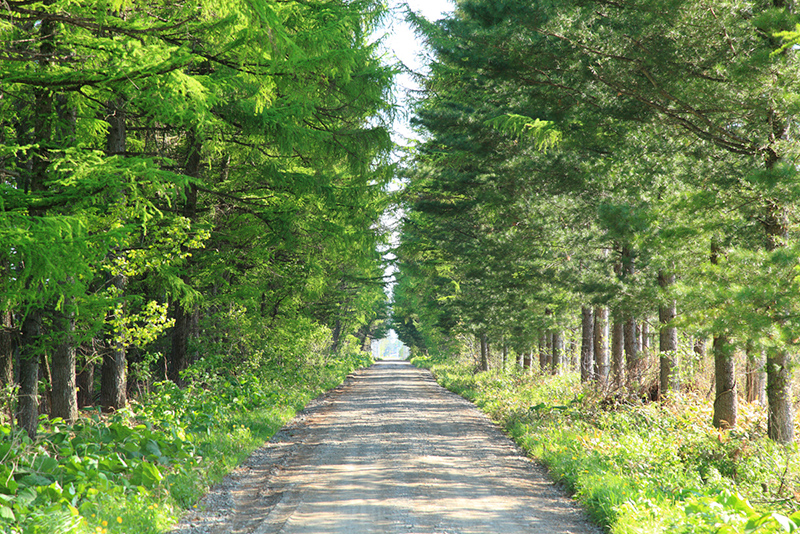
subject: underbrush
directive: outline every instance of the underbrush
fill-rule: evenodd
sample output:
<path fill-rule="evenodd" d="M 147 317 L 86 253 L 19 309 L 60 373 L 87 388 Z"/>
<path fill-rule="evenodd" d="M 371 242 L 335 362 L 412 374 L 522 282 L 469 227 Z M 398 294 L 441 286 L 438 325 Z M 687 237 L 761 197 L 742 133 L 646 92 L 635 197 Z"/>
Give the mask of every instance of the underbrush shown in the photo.
<path fill-rule="evenodd" d="M 134 533 L 141 534 L 164 532 L 210 488 L 272 435 L 313 397 L 339 384 L 354 369 L 370 363 L 362 353 L 353 352 L 348 356 L 315 365 L 251 368 L 223 377 L 200 365 L 192 371 L 192 386 L 182 389 L 169 382 L 158 384 L 149 396 L 110 416 L 95 410 L 85 410 L 76 424 L 42 418 L 37 439 L 32 442 L 25 433 L 0 424 L 0 532 L 34 534 Z"/>
<path fill-rule="evenodd" d="M 548 467 L 553 477 L 580 501 L 593 519 L 612 533 L 751 533 L 792 532 L 800 528 L 800 461 L 796 446 L 779 446 L 766 438 L 763 426 L 767 416 L 762 408 L 746 404 L 740 405 L 740 422 L 735 430 L 721 431 L 713 428 L 710 402 L 687 394 L 664 403 L 643 403 L 634 398 L 612 397 L 580 384 L 575 373 L 558 376 L 492 372 L 474 374 L 471 367 L 450 362 L 415 359 L 414 364 L 430 368 L 442 385 L 474 402 L 499 424 L 523 448 Z"/>

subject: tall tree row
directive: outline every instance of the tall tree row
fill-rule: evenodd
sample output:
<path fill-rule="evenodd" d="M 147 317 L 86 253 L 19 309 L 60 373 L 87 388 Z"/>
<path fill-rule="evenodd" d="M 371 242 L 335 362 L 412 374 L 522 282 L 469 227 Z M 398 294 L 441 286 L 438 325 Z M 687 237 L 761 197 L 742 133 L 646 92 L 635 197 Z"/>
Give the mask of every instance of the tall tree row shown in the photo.
<path fill-rule="evenodd" d="M 407 168 L 406 214 L 398 253 L 400 268 L 394 323 L 404 342 L 422 350 L 456 335 L 489 332 L 490 343 L 506 339 L 521 353 L 538 351 L 551 373 L 565 365 L 561 349 L 565 330 L 582 330 L 582 376 L 617 387 L 642 388 L 643 354 L 659 352 L 661 397 L 678 390 L 691 358 L 679 355 L 678 332 L 708 342 L 716 363 L 715 426 L 735 426 L 737 389 L 733 353 L 766 354 L 769 436 L 780 442 L 793 441 L 791 364 L 797 332 L 797 287 L 794 273 L 799 259 L 792 213 L 798 198 L 795 131 L 798 61 L 792 44 L 797 17 L 790 2 L 738 1 L 723 8 L 692 0 L 612 2 L 581 1 L 552 3 L 472 0 L 459 2 L 453 16 L 435 23 L 410 15 L 435 53 L 415 114 L 425 136 Z"/>
<path fill-rule="evenodd" d="M 380 258 L 374 250 L 383 239 L 377 223 L 384 208 L 390 141 L 383 125 L 391 109 L 388 94 L 392 72 L 381 64 L 370 34 L 384 10 L 373 1 L 325 2 L 115 2 L 46 0 L 41 2 L 7 2 L 0 13 L 0 309 L 3 319 L 0 346 L 4 386 L 18 386 L 17 420 L 33 436 L 40 411 L 74 421 L 79 403 L 98 402 L 111 411 L 125 406 L 131 382 L 128 375 L 133 360 L 157 379 L 184 380 L 183 372 L 199 358 L 226 369 L 257 354 L 283 365 L 289 351 L 280 340 L 317 329 L 327 330 L 332 349 L 374 335 L 387 315 Z M 48 395 L 39 396 L 42 382 Z"/>

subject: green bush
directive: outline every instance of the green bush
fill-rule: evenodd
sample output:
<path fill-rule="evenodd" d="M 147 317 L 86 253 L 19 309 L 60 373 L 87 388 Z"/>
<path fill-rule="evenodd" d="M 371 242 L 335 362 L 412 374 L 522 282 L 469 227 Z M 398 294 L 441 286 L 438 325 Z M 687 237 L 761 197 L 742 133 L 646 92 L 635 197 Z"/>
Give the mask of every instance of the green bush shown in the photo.
<path fill-rule="evenodd" d="M 307 362 L 303 367 L 252 366 L 236 373 L 212 374 L 207 361 L 187 372 L 192 384 L 182 390 L 169 381 L 155 385 L 150 396 L 108 416 L 96 410 L 84 410 L 78 422 L 68 425 L 59 420 L 40 419 L 38 438 L 33 442 L 24 432 L 0 425 L 0 532 L 33 534 L 76 533 L 130 533 L 145 534 L 163 532 L 178 519 L 181 511 L 192 506 L 215 483 L 262 444 L 312 398 L 338 384 L 356 367 L 370 363 L 361 352 L 349 351 L 323 362 Z"/>

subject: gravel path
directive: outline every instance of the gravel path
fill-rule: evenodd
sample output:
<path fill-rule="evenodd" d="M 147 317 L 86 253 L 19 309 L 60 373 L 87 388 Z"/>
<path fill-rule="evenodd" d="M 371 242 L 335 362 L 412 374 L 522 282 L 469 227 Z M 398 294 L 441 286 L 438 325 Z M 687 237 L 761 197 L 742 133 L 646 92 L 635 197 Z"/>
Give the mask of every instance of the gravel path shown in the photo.
<path fill-rule="evenodd" d="M 186 517 L 173 534 L 336 534 L 391 533 L 414 534 L 528 533 L 537 534 L 598 534 L 602 531 L 587 522 L 582 512 L 549 481 L 543 469 L 524 457 L 520 450 L 472 404 L 438 386 L 430 374 L 403 361 L 384 361 L 352 375 L 343 385 L 316 401 L 207 496 L 198 509 Z"/>

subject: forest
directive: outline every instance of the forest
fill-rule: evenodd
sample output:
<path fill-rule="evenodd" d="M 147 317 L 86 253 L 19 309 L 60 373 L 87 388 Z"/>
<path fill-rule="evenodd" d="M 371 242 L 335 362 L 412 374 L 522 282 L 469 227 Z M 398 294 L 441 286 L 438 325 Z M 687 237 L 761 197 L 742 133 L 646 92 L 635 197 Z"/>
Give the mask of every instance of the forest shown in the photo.
<path fill-rule="evenodd" d="M 393 329 L 421 366 L 431 367 L 440 382 L 482 406 L 581 500 L 598 523 L 612 532 L 762 532 L 799 529 L 800 462 L 795 446 L 796 354 L 800 338 L 800 247 L 795 220 L 800 193 L 796 115 L 800 110 L 800 18 L 791 0 L 560 0 L 459 0 L 452 15 L 434 22 L 407 11 L 431 57 L 410 111 L 419 137 L 395 164 L 390 129 L 398 107 L 391 91 L 398 67 L 387 60 L 376 36 L 389 10 L 377 0 L 243 1 L 7 0 L 0 11 L 0 531 L 17 533 L 163 532 L 212 485 L 315 396 L 371 361 L 370 344 Z M 402 215 L 396 247 L 384 214 L 392 209 Z M 398 175 L 405 187 L 397 194 L 387 186 Z"/>
<path fill-rule="evenodd" d="M 180 506 L 191 506 L 223 468 L 211 447 L 255 447 L 256 438 L 316 394 L 370 358 L 362 349 L 386 331 L 388 310 L 380 248 L 387 238 L 379 220 L 390 199 L 383 188 L 391 177 L 389 123 L 392 112 L 391 82 L 395 70 L 383 60 L 373 33 L 386 8 L 373 0 L 307 2 L 70 0 L 12 1 L 0 5 L 0 399 L 0 531 L 46 533 L 118 528 L 120 532 L 164 531 L 164 487 Z"/>
<path fill-rule="evenodd" d="M 796 355 L 800 332 L 800 267 L 796 216 L 800 181 L 797 137 L 799 20 L 794 3 L 782 0 L 714 2 L 570 0 L 559 2 L 465 0 L 446 18 L 435 23 L 411 14 L 419 34 L 433 52 L 414 111 L 421 140 L 405 161 L 397 283 L 394 293 L 393 324 L 401 340 L 448 386 L 480 404 L 549 465 L 612 532 L 755 532 L 765 524 L 733 491 L 766 505 L 796 512 Z M 787 451 L 769 476 L 744 466 L 761 452 L 766 459 L 776 450 Z M 678 503 L 704 521 L 668 518 Z M 783 515 L 783 530 L 794 531 L 798 526 Z M 687 478 L 664 481 L 678 471 Z M 586 464 L 600 470 L 584 475 Z"/>

